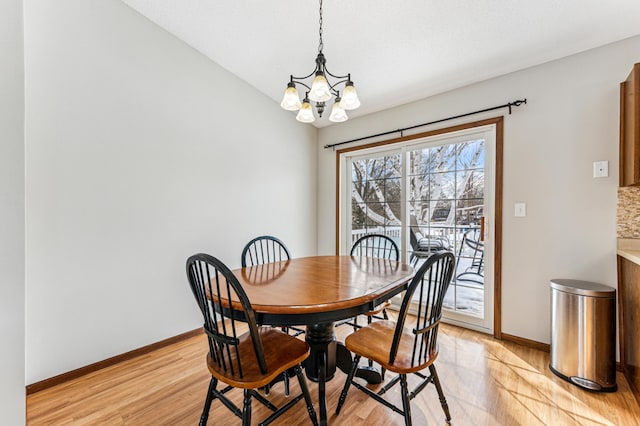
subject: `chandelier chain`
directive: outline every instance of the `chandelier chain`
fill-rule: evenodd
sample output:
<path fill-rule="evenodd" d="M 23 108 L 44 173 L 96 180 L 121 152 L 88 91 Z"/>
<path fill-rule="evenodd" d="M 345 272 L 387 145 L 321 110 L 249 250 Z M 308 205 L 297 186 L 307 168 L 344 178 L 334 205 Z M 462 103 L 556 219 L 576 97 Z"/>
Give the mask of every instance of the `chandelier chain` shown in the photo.
<path fill-rule="evenodd" d="M 323 1 L 319 0 L 319 41 L 318 52 L 322 54 L 323 48 L 323 41 L 322 37 L 323 31 L 322 24 L 323 26 Z"/>

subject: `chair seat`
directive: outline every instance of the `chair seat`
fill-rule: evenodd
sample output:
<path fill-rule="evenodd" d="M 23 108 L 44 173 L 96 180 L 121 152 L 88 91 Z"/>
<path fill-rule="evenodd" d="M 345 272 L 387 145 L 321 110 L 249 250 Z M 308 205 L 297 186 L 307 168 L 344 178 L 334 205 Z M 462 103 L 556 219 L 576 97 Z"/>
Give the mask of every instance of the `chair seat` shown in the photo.
<path fill-rule="evenodd" d="M 347 349 L 355 354 L 369 359 L 379 364 L 384 368 L 390 371 L 400 374 L 406 374 L 419 371 L 427 367 L 433 363 L 437 357 L 438 353 L 437 349 L 430 354 L 428 359 L 420 364 L 412 366 L 413 346 L 415 340 L 415 336 L 412 331 L 405 328 L 401 338 L 396 358 L 393 364 L 389 364 L 389 353 L 392 343 L 397 322 L 385 320 L 373 322 L 373 323 L 356 331 L 345 338 L 345 344 Z"/>
<path fill-rule="evenodd" d="M 255 352 L 249 332 L 239 336 L 240 342 L 238 346 L 243 368 L 243 377 L 240 376 L 236 368 L 237 358 L 235 351 L 231 350 L 231 357 L 234 367 L 234 374 L 218 366 L 207 353 L 207 365 L 212 375 L 216 378 L 234 387 L 249 389 L 259 388 L 268 384 L 285 371 L 299 364 L 308 357 L 310 350 L 307 343 L 276 329 L 268 327 L 259 327 L 258 332 L 263 343 L 265 359 L 268 371 L 266 374 L 262 374 L 255 356 Z"/>

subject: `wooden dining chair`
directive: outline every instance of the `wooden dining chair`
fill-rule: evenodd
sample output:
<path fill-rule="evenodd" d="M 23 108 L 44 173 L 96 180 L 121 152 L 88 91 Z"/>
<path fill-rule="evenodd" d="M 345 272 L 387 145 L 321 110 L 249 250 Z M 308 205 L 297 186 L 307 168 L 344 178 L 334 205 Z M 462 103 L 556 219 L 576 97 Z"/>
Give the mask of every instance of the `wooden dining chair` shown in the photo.
<path fill-rule="evenodd" d="M 289 251 L 285 244 L 278 238 L 266 235 L 257 237 L 248 242 L 243 249 L 241 256 L 241 266 L 244 268 L 248 266 L 253 266 L 263 264 L 289 260 L 291 256 Z M 305 333 L 303 329 L 296 327 L 285 327 L 282 329 L 288 333 L 290 329 L 293 332 L 292 335 L 296 336 Z"/>
<path fill-rule="evenodd" d="M 289 260 L 291 257 L 290 252 L 283 241 L 273 236 L 263 235 L 255 238 L 248 242 L 243 249 L 241 256 L 241 266 L 243 267 L 259 265 L 263 264 Z M 304 329 L 292 325 L 287 327 L 281 327 L 281 330 L 294 336 L 297 336 L 305 333 Z M 285 388 L 285 395 L 289 397 L 290 391 L 289 381 L 290 377 L 289 372 L 285 372 L 282 377 Z M 270 392 L 270 384 L 264 389 L 267 394 Z"/>
<path fill-rule="evenodd" d="M 396 261 L 400 259 L 399 250 L 396 243 L 390 238 L 382 234 L 369 234 L 361 237 L 354 242 L 350 252 L 350 256 L 371 257 L 388 259 Z M 370 324 L 374 318 L 389 320 L 386 309 L 391 305 L 388 300 L 365 314 L 367 317 L 367 323 Z M 357 317 L 351 319 L 337 324 L 337 326 L 348 324 L 354 327 L 354 331 L 360 328 Z M 378 317 L 381 313 L 383 317 Z"/>
<path fill-rule="evenodd" d="M 451 416 L 434 363 L 438 355 L 437 338 L 443 300 L 455 269 L 455 255 L 448 250 L 430 256 L 421 266 L 406 290 L 398 316 L 397 322 L 389 321 L 376 321 L 356 331 L 347 337 L 345 341 L 346 348 L 355 355 L 353 362 L 337 405 L 336 414 L 340 412 L 351 384 L 387 407 L 404 416 L 405 425 L 412 425 L 410 401 L 431 382 L 435 385 L 447 423 L 450 423 Z M 353 379 L 361 357 L 369 358 L 397 375 L 378 391 L 374 392 Z M 399 382 L 401 386 L 402 409 L 382 397 L 388 390 Z M 412 372 L 422 379 L 419 385 L 410 393 L 407 383 L 407 376 Z M 409 309 L 415 310 L 415 316 L 407 317 Z M 429 375 L 424 375 L 422 370 L 429 368 Z"/>
<path fill-rule="evenodd" d="M 201 426 L 206 425 L 211 405 L 214 399 L 218 399 L 234 414 L 242 419 L 242 424 L 247 426 L 251 424 L 251 404 L 253 397 L 274 412 L 260 424 L 266 426 L 304 397 L 309 416 L 314 425 L 318 425 L 316 415 L 302 370 L 301 364 L 309 355 L 310 349 L 307 343 L 274 328 L 257 326 L 255 313 L 245 292 L 235 276 L 221 261 L 207 254 L 198 254 L 188 258 L 186 266 L 188 280 L 204 319 L 204 330 L 207 336 L 209 349 L 206 359 L 207 366 L 211 374 L 211 378 L 200 422 Z M 302 393 L 283 406 L 279 408 L 255 390 L 265 386 L 289 369 L 295 371 Z M 224 395 L 233 388 L 244 388 L 243 410 L 240 409 Z M 218 381 L 227 384 L 226 388 L 218 389 Z M 248 331 L 240 334 L 239 327 L 247 327 Z"/>
<path fill-rule="evenodd" d="M 284 243 L 279 239 L 273 236 L 264 235 L 255 238 L 248 242 L 243 249 L 241 256 L 241 266 L 243 267 L 288 260 L 291 258 L 290 252 Z"/>

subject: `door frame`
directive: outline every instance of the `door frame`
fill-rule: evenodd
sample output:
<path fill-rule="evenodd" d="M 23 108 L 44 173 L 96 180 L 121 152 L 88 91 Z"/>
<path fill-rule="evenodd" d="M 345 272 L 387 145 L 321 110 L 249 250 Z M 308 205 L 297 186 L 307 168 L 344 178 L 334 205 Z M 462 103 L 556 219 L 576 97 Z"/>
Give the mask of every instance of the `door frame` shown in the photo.
<path fill-rule="evenodd" d="M 336 150 L 336 205 L 335 228 L 335 252 L 337 256 L 340 252 L 341 237 L 342 193 L 342 186 L 341 175 L 343 175 L 341 156 L 349 152 L 389 145 L 468 129 L 490 125 L 495 125 L 495 173 L 494 204 L 495 224 L 493 228 L 494 252 L 494 261 L 493 280 L 494 284 L 493 317 L 493 336 L 502 339 L 501 318 L 501 308 L 502 242 L 503 191 L 503 130 L 504 116 L 491 118 L 462 124 L 401 137 Z"/>

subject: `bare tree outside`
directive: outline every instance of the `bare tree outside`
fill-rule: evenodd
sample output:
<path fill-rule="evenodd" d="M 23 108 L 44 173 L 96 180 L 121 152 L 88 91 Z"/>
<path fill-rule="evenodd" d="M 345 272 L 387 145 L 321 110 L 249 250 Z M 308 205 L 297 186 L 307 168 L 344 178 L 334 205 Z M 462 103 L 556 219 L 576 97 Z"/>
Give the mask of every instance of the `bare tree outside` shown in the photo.
<path fill-rule="evenodd" d="M 469 309 L 472 314 L 483 316 L 482 303 L 471 304 L 464 300 L 459 301 L 457 285 L 470 289 L 483 285 L 482 255 L 478 229 L 483 215 L 485 142 L 481 139 L 408 151 L 407 156 L 407 199 L 403 201 L 403 186 L 401 169 L 403 157 L 400 153 L 353 161 L 351 170 L 352 206 L 352 241 L 367 233 L 382 233 L 391 237 L 399 244 L 402 226 L 408 226 L 411 237 L 406 246 L 412 262 L 417 263 L 429 255 L 423 252 L 443 248 L 454 251 L 458 259 L 457 279 L 453 282 L 448 295 L 452 302 L 445 301 L 448 309 Z M 410 223 L 402 224 L 402 202 L 406 202 Z"/>

